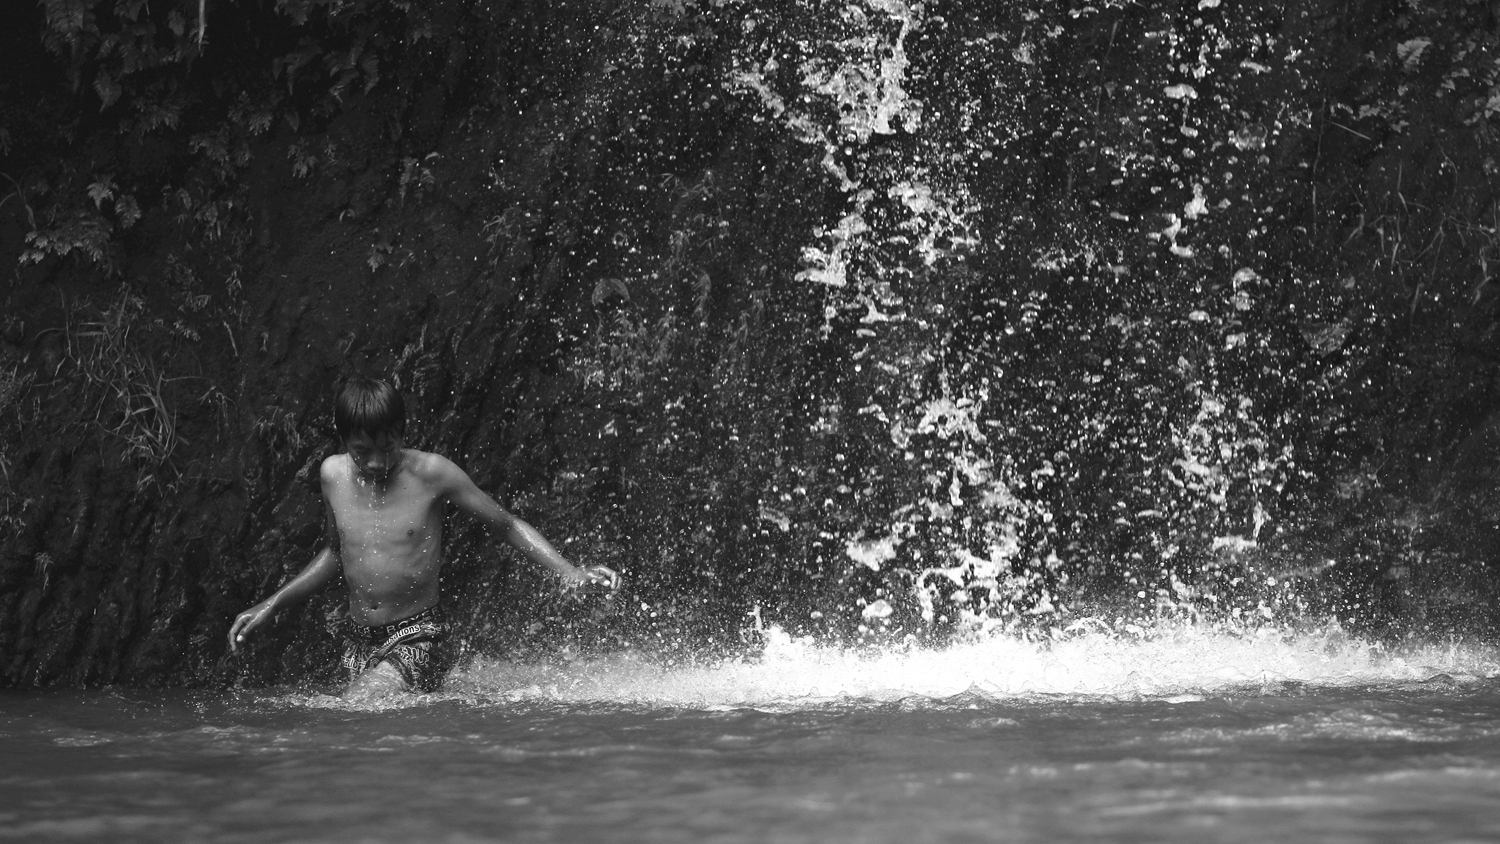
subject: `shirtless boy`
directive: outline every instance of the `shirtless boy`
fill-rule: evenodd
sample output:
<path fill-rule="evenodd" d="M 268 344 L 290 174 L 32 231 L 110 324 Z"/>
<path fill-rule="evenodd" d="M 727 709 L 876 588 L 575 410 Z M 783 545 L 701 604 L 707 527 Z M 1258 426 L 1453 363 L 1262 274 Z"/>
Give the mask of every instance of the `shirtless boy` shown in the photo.
<path fill-rule="evenodd" d="M 618 586 L 618 574 L 602 565 L 582 569 L 568 562 L 529 524 L 505 510 L 448 458 L 404 447 L 405 413 L 401 394 L 384 380 L 354 378 L 337 395 L 334 424 L 346 451 L 324 459 L 320 471 L 328 541 L 306 568 L 267 599 L 239 614 L 229 631 L 230 650 L 237 651 L 247 635 L 271 619 L 278 610 L 305 599 L 330 582 L 341 564 L 349 592 L 349 613 L 360 634 L 348 644 L 343 662 L 351 677 L 350 694 L 366 694 L 398 689 L 434 691 L 449 666 L 443 643 L 449 633 L 439 605 L 443 506 L 448 501 L 488 526 L 529 559 L 558 573 L 566 588 L 585 591 L 612 590 Z"/>

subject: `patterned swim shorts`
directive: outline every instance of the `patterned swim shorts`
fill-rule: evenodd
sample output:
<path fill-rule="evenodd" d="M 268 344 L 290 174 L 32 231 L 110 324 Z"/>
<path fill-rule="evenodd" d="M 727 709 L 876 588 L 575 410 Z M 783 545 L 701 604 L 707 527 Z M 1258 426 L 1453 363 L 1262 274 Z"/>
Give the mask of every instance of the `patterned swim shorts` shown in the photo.
<path fill-rule="evenodd" d="M 406 619 L 389 625 L 369 626 L 358 625 L 348 641 L 342 661 L 351 681 L 382 662 L 388 662 L 398 670 L 409 689 L 424 692 L 437 691 L 452 661 L 444 645 L 449 629 L 439 606 L 435 605 Z"/>

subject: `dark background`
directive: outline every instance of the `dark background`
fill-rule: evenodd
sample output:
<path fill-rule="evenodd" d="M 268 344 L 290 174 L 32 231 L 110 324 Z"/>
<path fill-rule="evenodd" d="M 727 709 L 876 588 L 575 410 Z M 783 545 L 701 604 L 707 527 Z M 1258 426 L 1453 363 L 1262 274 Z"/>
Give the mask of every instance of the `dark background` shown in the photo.
<path fill-rule="evenodd" d="M 0 41 L 0 681 L 9 686 L 317 682 L 327 679 L 343 609 L 339 588 L 287 614 L 241 659 L 226 656 L 227 624 L 309 561 L 323 529 L 315 466 L 332 451 L 331 395 L 355 371 L 393 377 L 409 399 L 411 444 L 447 454 L 577 561 L 620 569 L 628 587 L 612 601 L 573 602 L 471 522 L 450 522 L 444 585 L 470 651 L 529 657 L 620 646 L 689 656 L 740 645 L 760 623 L 849 643 L 938 642 L 986 628 L 1033 635 L 1194 619 L 1237 627 L 1337 624 L 1376 638 L 1494 635 L 1500 418 L 1497 414 L 1495 119 L 1500 113 L 1500 25 L 1495 4 L 1398 2 L 995 4 L 659 2 L 167 2 L 51 0 L 10 4 Z"/>

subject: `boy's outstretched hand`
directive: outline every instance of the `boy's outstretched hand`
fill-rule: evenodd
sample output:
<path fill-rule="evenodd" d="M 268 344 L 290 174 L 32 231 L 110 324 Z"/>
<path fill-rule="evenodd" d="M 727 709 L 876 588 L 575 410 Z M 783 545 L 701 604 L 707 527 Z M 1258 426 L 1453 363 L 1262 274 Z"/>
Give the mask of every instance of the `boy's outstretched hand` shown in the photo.
<path fill-rule="evenodd" d="M 228 637 L 231 652 L 237 653 L 240 645 L 244 641 L 245 635 L 266 622 L 274 615 L 275 609 L 271 601 L 267 600 L 252 607 L 239 614 L 233 623 L 229 631 Z"/>
<path fill-rule="evenodd" d="M 618 573 L 603 565 L 596 565 L 580 569 L 581 578 L 567 585 L 568 591 L 577 595 L 610 594 L 618 589 L 620 579 Z"/>

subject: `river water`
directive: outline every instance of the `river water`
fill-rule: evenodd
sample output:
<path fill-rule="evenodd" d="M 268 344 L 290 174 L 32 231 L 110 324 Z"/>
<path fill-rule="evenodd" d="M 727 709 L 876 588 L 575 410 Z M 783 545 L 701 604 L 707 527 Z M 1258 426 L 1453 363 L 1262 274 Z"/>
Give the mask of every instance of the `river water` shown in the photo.
<path fill-rule="evenodd" d="M 1186 628 L 1032 642 L 1002 637 L 934 651 L 829 649 L 776 634 L 751 658 L 670 662 L 625 656 L 540 666 L 479 661 L 456 673 L 442 694 L 353 702 L 303 689 L 220 693 L 129 689 L 0 693 L 0 841 L 633 842 L 1491 841 L 1500 839 L 1500 651 L 1478 644 L 1431 643 L 1388 649 L 1334 632 L 1208 631 Z"/>

